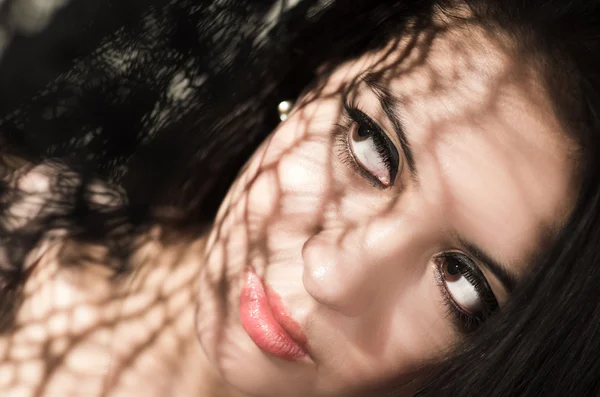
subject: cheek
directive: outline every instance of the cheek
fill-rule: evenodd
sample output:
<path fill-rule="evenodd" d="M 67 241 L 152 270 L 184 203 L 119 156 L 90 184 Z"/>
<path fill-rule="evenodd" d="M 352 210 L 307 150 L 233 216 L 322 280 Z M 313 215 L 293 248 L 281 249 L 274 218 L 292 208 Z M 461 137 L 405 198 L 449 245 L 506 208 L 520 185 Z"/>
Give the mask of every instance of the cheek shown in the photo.
<path fill-rule="evenodd" d="M 441 302 L 442 296 L 433 278 L 433 269 L 431 265 L 419 272 L 411 271 L 411 267 L 416 264 L 405 261 L 398 261 L 388 271 L 379 267 L 363 263 L 365 270 L 359 292 L 347 296 L 347 302 L 365 302 L 362 308 L 352 313 L 346 313 L 347 306 L 332 306 L 337 310 L 328 312 L 326 316 L 319 318 L 319 323 L 313 325 L 317 329 L 324 329 L 323 333 L 330 336 L 320 348 L 330 357 L 329 363 L 335 362 L 336 368 L 327 368 L 336 373 L 335 381 L 346 386 L 353 385 L 378 384 L 390 378 L 401 381 L 413 379 L 414 372 L 431 360 L 438 359 L 456 339 L 456 334 L 450 326 L 446 316 L 445 308 Z M 384 282 L 374 280 L 369 276 L 385 274 Z M 360 295 L 370 286 L 376 286 L 368 296 Z M 346 261 L 343 266 L 351 273 L 353 264 Z"/>
<path fill-rule="evenodd" d="M 281 158 L 277 166 L 277 182 L 280 190 L 279 203 L 280 218 L 292 222 L 297 222 L 301 224 L 318 222 L 318 218 L 322 215 L 325 205 L 333 191 L 331 155 L 329 136 L 316 136 L 309 140 L 301 141 L 287 154 Z"/>
<path fill-rule="evenodd" d="M 355 345 L 368 356 L 371 362 L 375 363 L 380 362 L 380 370 L 393 374 L 405 373 L 421 365 L 427 361 L 439 357 L 456 338 L 455 333 L 449 325 L 443 304 L 441 294 L 433 278 L 433 269 L 431 265 L 427 271 L 412 279 L 410 283 L 399 284 L 395 290 L 388 290 L 385 296 L 379 297 L 376 302 L 381 311 L 369 311 L 370 318 L 365 319 L 360 330 L 356 335 Z"/>
<path fill-rule="evenodd" d="M 274 254 L 294 251 L 299 255 L 302 244 L 317 230 L 321 227 L 324 211 L 332 190 L 332 146 L 331 127 L 334 122 L 335 108 L 325 100 L 319 104 L 309 105 L 291 115 L 254 154 L 230 190 L 221 207 L 207 245 L 207 250 L 209 262 L 219 263 L 237 270 L 249 261 L 258 269 L 271 262 Z M 228 266 L 237 262 L 241 266 Z"/>
<path fill-rule="evenodd" d="M 326 203 L 334 190 L 332 180 L 333 166 L 331 127 L 334 121 L 329 113 L 322 115 L 333 107 L 327 103 L 316 106 L 309 106 L 305 109 L 300 110 L 278 128 L 267 144 L 253 157 L 248 167 L 248 174 L 240 177 L 243 187 L 236 186 L 234 196 L 247 195 L 247 220 L 252 223 L 262 223 L 263 229 L 269 225 L 286 223 L 297 229 L 314 228 L 322 215 Z"/>

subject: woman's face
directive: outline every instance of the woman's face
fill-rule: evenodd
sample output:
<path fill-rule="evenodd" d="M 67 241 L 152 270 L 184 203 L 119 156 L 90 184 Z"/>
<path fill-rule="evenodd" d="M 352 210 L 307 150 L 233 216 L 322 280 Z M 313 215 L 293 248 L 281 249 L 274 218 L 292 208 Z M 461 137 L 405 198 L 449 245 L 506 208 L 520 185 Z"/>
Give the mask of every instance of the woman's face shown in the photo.
<path fill-rule="evenodd" d="M 426 47 L 426 34 L 418 35 L 414 50 L 408 51 L 407 39 L 342 65 L 319 86 L 300 99 L 290 117 L 280 125 L 248 162 L 222 205 L 206 248 L 206 266 L 199 291 L 198 332 L 203 348 L 227 381 L 248 394 L 273 396 L 347 395 L 391 379 L 410 380 L 418 371 L 440 357 L 505 303 L 513 288 L 528 271 L 536 254 L 569 214 L 575 188 L 572 182 L 574 145 L 561 130 L 551 106 L 532 69 L 513 59 L 499 43 L 475 28 L 455 29 L 436 35 Z"/>

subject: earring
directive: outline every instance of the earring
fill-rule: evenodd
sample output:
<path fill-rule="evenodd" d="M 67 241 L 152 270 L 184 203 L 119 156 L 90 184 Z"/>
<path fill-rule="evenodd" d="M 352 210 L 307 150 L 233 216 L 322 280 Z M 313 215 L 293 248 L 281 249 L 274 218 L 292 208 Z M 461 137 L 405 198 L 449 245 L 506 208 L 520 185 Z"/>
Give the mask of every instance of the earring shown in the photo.
<path fill-rule="evenodd" d="M 281 121 L 285 121 L 288 117 L 290 112 L 294 105 L 292 101 L 283 101 L 281 102 L 280 102 L 277 108 L 278 110 L 279 117 Z"/>

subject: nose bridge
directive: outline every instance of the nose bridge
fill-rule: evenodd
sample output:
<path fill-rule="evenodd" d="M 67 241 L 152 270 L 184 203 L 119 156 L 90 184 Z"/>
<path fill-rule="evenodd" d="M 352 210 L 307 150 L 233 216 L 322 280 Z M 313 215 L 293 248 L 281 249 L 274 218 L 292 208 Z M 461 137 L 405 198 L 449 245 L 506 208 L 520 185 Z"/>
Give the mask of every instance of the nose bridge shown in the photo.
<path fill-rule="evenodd" d="M 375 298 L 387 294 L 386 289 L 390 289 L 389 294 L 395 293 L 403 282 L 409 282 L 408 278 L 403 277 L 408 267 L 419 266 L 426 246 L 419 242 L 424 231 L 416 231 L 406 230 L 406 225 L 398 225 L 385 236 L 377 235 L 381 229 L 366 226 L 350 229 L 339 229 L 320 232 L 309 239 L 303 247 L 304 272 L 303 283 L 308 293 L 318 302 L 348 316 L 356 316 L 365 311 Z"/>

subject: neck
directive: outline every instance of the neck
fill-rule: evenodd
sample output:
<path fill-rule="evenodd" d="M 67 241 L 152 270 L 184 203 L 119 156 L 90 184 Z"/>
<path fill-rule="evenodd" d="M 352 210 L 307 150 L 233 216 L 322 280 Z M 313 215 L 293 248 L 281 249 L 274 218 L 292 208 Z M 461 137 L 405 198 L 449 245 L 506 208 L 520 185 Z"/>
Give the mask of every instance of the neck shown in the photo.
<path fill-rule="evenodd" d="M 158 230 L 153 237 L 141 245 L 131 260 L 134 266 L 131 276 L 121 284 L 124 294 L 119 311 L 118 328 L 112 339 L 113 360 L 107 379 L 108 395 L 146 396 L 199 396 L 234 397 L 242 396 L 224 383 L 208 359 L 197 338 L 195 325 L 197 290 L 201 272 L 205 234 L 196 239 L 174 238 L 175 242 L 165 243 Z"/>

